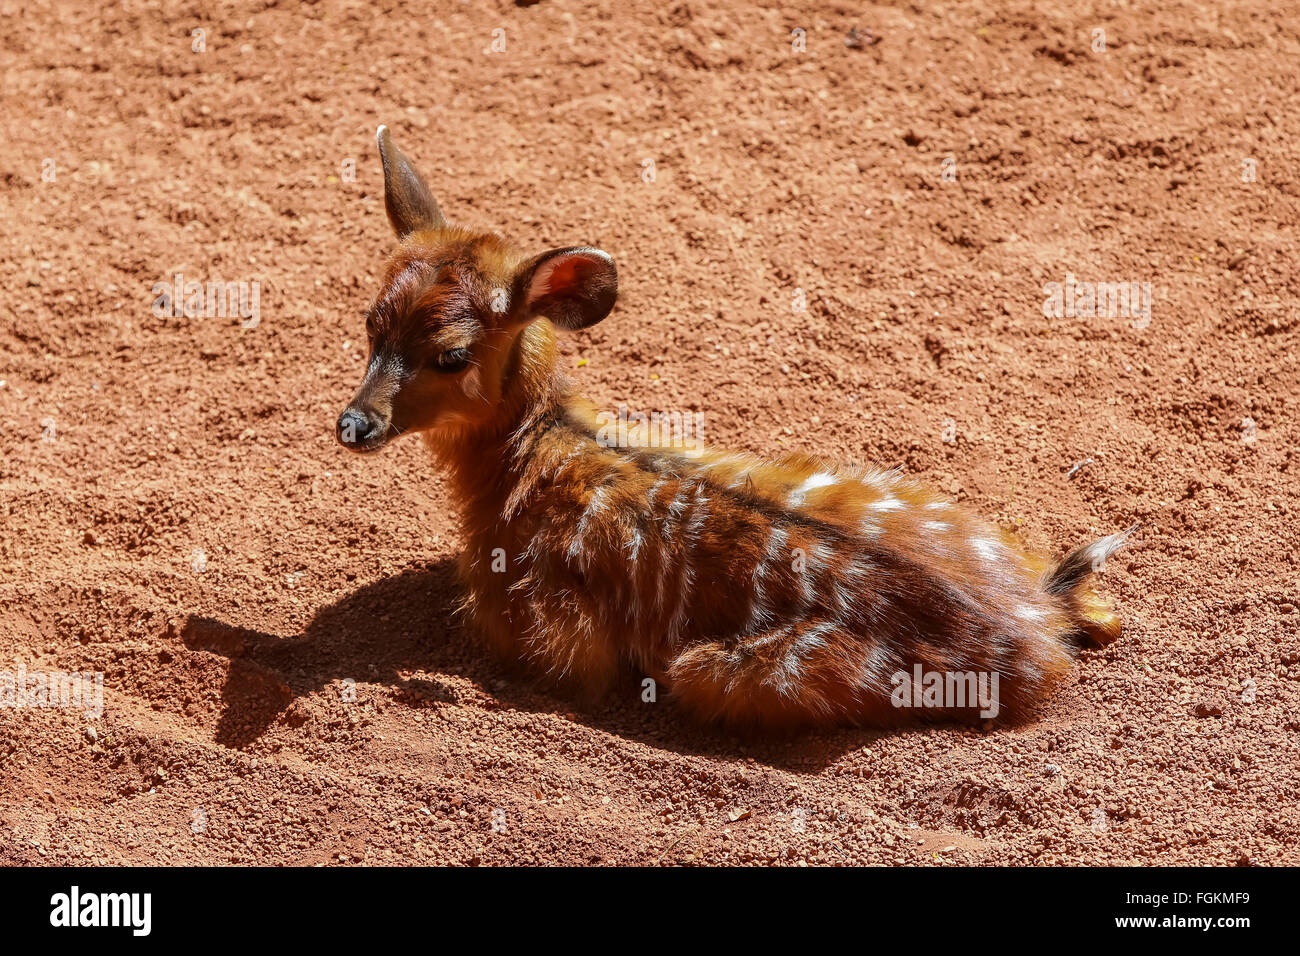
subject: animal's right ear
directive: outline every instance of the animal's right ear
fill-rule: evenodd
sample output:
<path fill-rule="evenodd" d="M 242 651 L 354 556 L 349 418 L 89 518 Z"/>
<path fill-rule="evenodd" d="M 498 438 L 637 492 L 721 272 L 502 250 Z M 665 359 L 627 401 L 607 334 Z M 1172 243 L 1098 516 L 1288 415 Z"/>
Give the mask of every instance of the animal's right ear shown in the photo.
<path fill-rule="evenodd" d="M 446 223 L 441 211 L 424 180 L 394 143 L 387 126 L 379 126 L 377 133 L 377 139 L 384 175 L 385 203 L 388 219 L 398 239 L 404 239 L 413 232 L 425 229 L 445 228 Z"/>
<path fill-rule="evenodd" d="M 586 328 L 604 319 L 614 306 L 617 296 L 617 272 L 613 258 L 601 250 L 590 247 L 565 247 L 542 253 L 525 262 L 516 273 L 512 300 L 519 303 L 519 314 L 526 320 L 543 315 L 559 328 L 570 331 Z"/>

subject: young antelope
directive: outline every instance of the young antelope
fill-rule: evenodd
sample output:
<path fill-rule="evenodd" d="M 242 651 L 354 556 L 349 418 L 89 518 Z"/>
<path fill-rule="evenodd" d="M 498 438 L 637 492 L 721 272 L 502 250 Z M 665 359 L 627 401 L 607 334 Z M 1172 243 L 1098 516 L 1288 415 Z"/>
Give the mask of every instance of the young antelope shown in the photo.
<path fill-rule="evenodd" d="M 399 241 L 366 322 L 370 351 L 364 381 L 336 424 L 339 441 L 352 451 L 372 453 L 400 434 L 418 432 L 447 472 L 463 518 L 464 549 L 459 565 L 469 623 L 497 651 L 588 693 L 600 693 L 627 670 L 656 681 L 694 715 L 732 727 L 777 729 L 840 724 L 894 726 L 917 719 L 1023 718 L 1041 703 L 1083 644 L 1104 645 L 1120 635 L 1120 621 L 1087 584 L 1092 571 L 1124 543 L 1131 530 L 1095 541 L 1056 563 L 1024 551 L 1010 537 L 898 472 L 842 467 L 799 454 L 772 460 L 699 448 L 647 447 L 635 428 L 626 442 L 610 442 L 595 409 L 557 372 L 555 330 L 580 330 L 604 319 L 616 302 L 616 268 L 609 254 L 579 245 L 526 257 L 499 236 L 447 225 L 424 180 L 379 127 L 387 215 Z"/>

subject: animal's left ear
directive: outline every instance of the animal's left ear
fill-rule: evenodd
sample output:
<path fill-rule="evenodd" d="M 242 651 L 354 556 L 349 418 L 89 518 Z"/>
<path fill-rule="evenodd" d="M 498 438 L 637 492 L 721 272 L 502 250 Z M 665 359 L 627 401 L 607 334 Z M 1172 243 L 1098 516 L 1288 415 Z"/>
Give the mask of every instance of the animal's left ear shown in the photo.
<path fill-rule="evenodd" d="M 558 327 L 570 331 L 586 328 L 602 320 L 613 308 L 617 295 L 617 271 L 612 257 L 601 250 L 589 247 L 568 247 L 545 252 L 525 262 L 516 273 L 512 298 L 517 303 L 525 321 L 543 315 Z"/>

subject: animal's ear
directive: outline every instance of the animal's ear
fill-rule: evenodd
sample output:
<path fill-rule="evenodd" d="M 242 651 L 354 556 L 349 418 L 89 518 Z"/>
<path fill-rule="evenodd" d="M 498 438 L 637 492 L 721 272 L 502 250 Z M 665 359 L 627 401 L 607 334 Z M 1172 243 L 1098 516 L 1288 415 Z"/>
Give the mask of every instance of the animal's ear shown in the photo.
<path fill-rule="evenodd" d="M 385 202 L 388 219 L 399 240 L 418 230 L 443 228 L 446 224 L 441 211 L 424 180 L 394 143 L 387 126 L 380 126 L 376 134 L 384 174 Z"/>
<path fill-rule="evenodd" d="M 617 295 L 617 271 L 612 257 L 601 250 L 589 247 L 567 247 L 542 253 L 525 262 L 516 274 L 512 299 L 518 304 L 524 319 L 543 315 L 558 327 L 571 331 L 590 327 L 605 318 L 614 306 Z"/>

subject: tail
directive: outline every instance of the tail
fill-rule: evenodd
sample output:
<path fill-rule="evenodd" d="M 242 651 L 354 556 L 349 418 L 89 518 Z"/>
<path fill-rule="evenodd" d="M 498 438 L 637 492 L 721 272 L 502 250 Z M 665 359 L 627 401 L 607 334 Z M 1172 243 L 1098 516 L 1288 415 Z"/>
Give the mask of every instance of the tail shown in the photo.
<path fill-rule="evenodd" d="M 1141 524 L 1135 524 L 1124 531 L 1099 539 L 1072 552 L 1060 561 L 1048 574 L 1044 582 L 1044 591 L 1062 599 L 1072 611 L 1080 633 L 1080 643 L 1102 648 L 1117 639 L 1122 632 L 1122 623 L 1109 604 L 1090 589 L 1082 587 L 1093 572 L 1102 570 L 1105 560 L 1127 544 Z"/>

